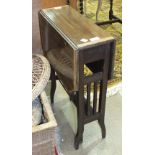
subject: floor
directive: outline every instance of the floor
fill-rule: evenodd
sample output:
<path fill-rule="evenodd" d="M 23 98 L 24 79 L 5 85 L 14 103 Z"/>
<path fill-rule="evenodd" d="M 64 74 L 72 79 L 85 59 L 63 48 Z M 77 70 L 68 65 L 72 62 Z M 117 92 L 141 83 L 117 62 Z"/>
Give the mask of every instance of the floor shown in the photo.
<path fill-rule="evenodd" d="M 76 132 L 76 124 L 77 120 L 76 111 L 76 107 L 70 101 L 66 93 L 58 81 L 57 83 L 57 87 L 55 97 L 55 103 L 53 107 L 54 112 L 58 125 L 56 132 L 56 141 L 59 154 L 60 155 L 121 155 L 122 153 L 122 118 L 121 120 L 122 112 L 122 99 L 121 92 L 116 94 L 116 95 L 107 98 L 106 107 L 106 114 L 105 118 L 106 130 L 107 134 L 105 139 L 101 139 L 101 131 L 97 121 L 95 121 L 85 125 L 85 127 L 83 137 L 83 142 L 80 146 L 78 150 L 75 150 L 73 145 L 74 143 L 74 136 Z M 48 95 L 49 93 L 50 87 L 50 83 L 49 83 L 46 89 L 47 93 Z"/>

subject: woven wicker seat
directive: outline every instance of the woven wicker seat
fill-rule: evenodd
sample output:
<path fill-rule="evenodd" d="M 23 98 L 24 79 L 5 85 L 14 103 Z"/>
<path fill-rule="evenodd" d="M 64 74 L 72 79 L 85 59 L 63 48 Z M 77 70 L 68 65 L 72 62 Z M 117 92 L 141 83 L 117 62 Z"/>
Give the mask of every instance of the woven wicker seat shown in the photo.
<path fill-rule="evenodd" d="M 47 59 L 42 56 L 38 54 L 34 54 L 36 55 L 33 55 L 32 60 L 33 67 L 32 68 L 32 101 L 39 95 L 40 95 L 42 91 L 43 91 L 46 86 L 50 76 L 50 66 L 47 60 Z"/>

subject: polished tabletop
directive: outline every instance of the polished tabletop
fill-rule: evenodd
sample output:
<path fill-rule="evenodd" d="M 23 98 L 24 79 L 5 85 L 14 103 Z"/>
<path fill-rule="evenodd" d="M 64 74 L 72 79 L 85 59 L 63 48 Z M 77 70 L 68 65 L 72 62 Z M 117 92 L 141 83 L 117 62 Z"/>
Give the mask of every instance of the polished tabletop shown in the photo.
<path fill-rule="evenodd" d="M 72 45 L 77 49 L 86 47 L 96 44 L 102 43 L 114 39 L 110 34 L 106 32 L 87 18 L 80 14 L 70 6 L 66 5 L 64 6 L 62 6 L 45 9 L 41 10 L 41 13 L 48 21 L 63 37 L 67 38 Z"/>

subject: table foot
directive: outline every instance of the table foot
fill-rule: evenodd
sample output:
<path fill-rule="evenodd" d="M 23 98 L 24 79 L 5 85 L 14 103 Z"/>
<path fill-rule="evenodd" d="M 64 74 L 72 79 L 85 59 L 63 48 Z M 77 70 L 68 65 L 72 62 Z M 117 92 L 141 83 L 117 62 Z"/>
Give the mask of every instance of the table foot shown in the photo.
<path fill-rule="evenodd" d="M 76 95 L 75 100 L 77 107 L 77 133 L 74 140 L 74 145 L 75 149 L 78 149 L 79 148 L 79 144 L 82 143 L 83 139 L 84 125 L 84 107 L 82 106 L 83 104 L 83 100 L 80 99 L 83 99 L 80 92 L 77 92 Z"/>
<path fill-rule="evenodd" d="M 79 145 L 83 142 L 83 136 L 81 135 L 76 135 L 75 138 L 74 143 L 74 147 L 76 150 L 79 149 Z"/>
<path fill-rule="evenodd" d="M 106 130 L 105 126 L 104 121 L 103 119 L 99 119 L 98 121 L 101 128 L 102 134 L 102 138 L 105 138 L 106 136 Z"/>

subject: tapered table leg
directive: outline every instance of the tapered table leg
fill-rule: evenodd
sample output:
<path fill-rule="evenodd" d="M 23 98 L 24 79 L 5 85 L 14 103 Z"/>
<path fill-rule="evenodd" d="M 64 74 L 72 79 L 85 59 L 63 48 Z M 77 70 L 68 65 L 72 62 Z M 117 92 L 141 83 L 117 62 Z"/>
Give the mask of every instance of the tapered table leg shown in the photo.
<path fill-rule="evenodd" d="M 105 138 L 106 134 L 105 122 L 104 120 L 105 116 L 106 100 L 107 84 L 108 84 L 108 75 L 110 55 L 108 51 L 106 51 L 106 55 L 105 56 L 106 58 L 104 62 L 103 71 L 102 69 L 103 73 L 103 77 L 101 81 L 100 82 L 100 90 L 99 105 L 99 110 L 100 116 L 98 120 L 99 123 L 102 131 L 102 138 Z"/>
<path fill-rule="evenodd" d="M 76 99 L 77 115 L 77 134 L 76 134 L 74 143 L 75 149 L 78 149 L 79 148 L 79 144 L 81 143 L 83 139 L 84 125 L 84 121 L 85 113 L 84 108 L 85 110 L 84 105 L 84 71 L 83 73 L 84 69 L 84 65 L 83 58 L 84 58 L 82 53 L 80 53 L 79 56 L 79 88 L 77 92 L 76 93 Z"/>
<path fill-rule="evenodd" d="M 54 103 L 54 96 L 56 88 L 56 77 L 55 72 L 52 66 L 51 67 L 51 92 L 50 93 L 51 103 Z"/>
<path fill-rule="evenodd" d="M 101 128 L 102 134 L 102 138 L 105 138 L 106 134 L 105 121 L 104 122 L 105 118 L 105 111 L 106 97 L 107 85 L 107 81 L 103 83 L 103 81 L 101 81 L 100 86 L 100 101 L 98 102 L 101 102 L 99 106 L 99 111 L 101 114 L 99 119 L 98 120 L 99 124 Z"/>
<path fill-rule="evenodd" d="M 84 113 L 83 102 L 82 98 L 84 98 L 80 95 L 82 95 L 82 93 L 78 91 L 76 96 L 76 100 L 77 104 L 76 102 L 77 108 L 77 133 L 75 137 L 74 144 L 75 149 L 78 149 L 79 148 L 79 144 L 82 143 L 83 139 L 84 125 Z"/>

